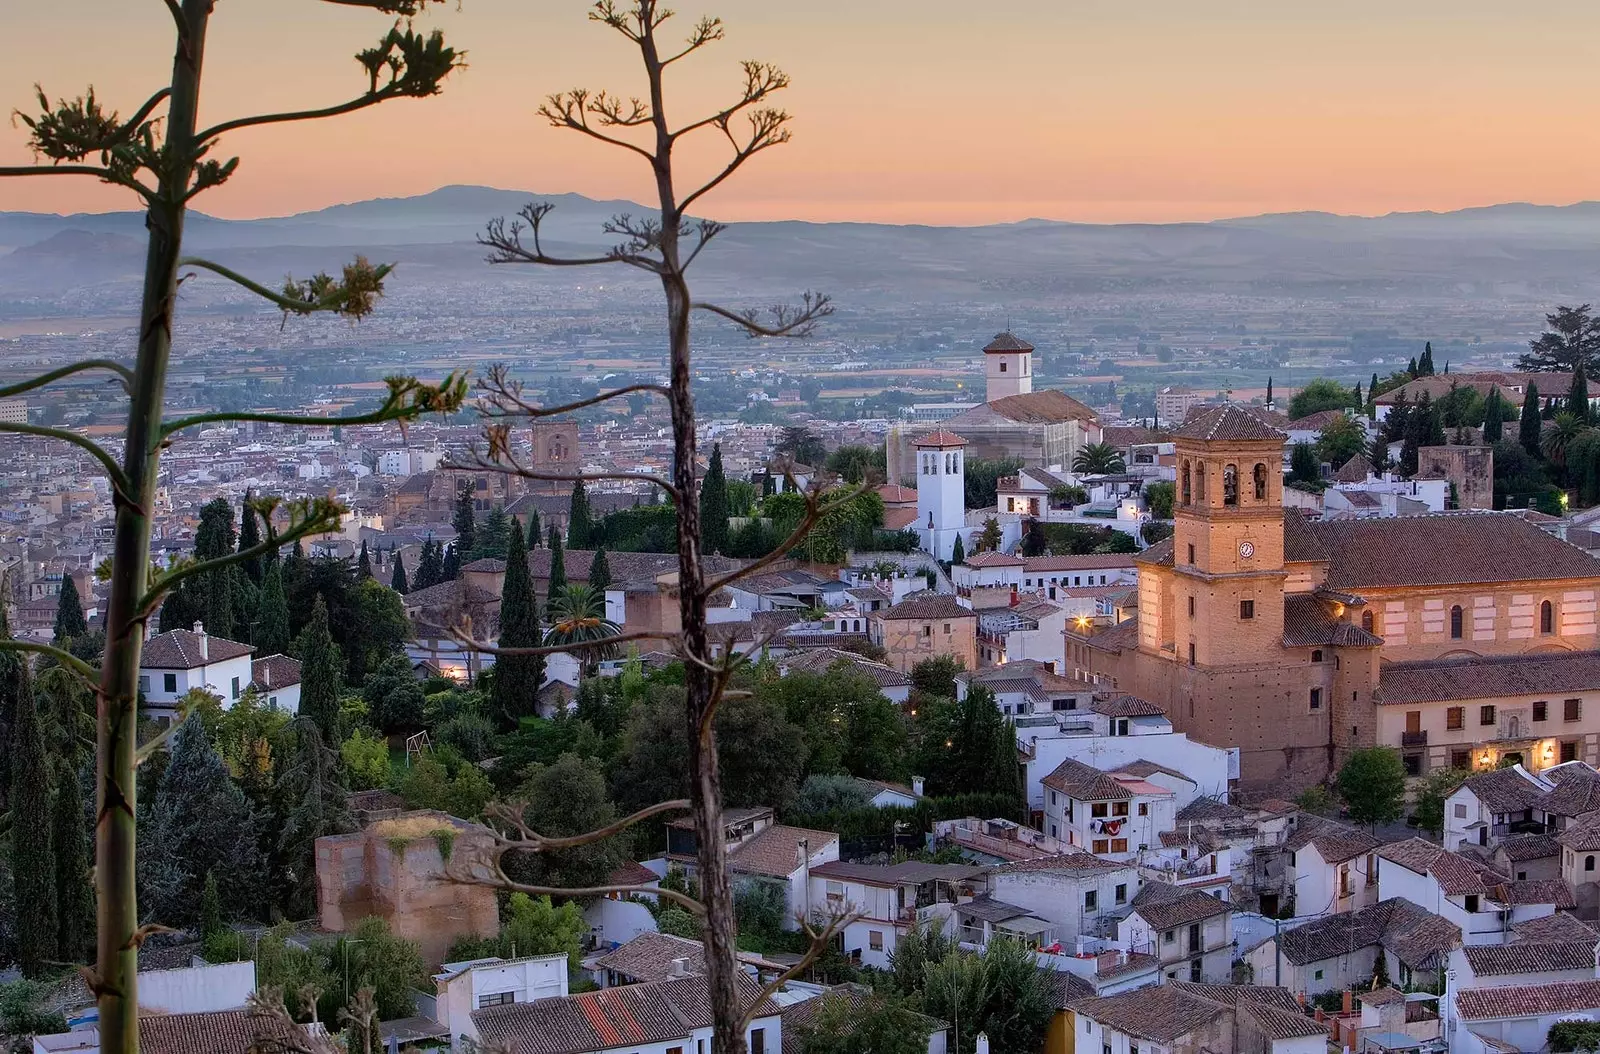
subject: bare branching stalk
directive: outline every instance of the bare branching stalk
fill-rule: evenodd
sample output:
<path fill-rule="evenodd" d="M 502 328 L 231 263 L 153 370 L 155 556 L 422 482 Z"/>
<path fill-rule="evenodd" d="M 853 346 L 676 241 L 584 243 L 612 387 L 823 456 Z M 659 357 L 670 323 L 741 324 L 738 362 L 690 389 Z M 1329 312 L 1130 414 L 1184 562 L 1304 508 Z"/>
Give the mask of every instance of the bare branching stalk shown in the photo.
<path fill-rule="evenodd" d="M 97 697 L 95 878 L 97 913 L 97 960 L 85 976 L 99 1003 L 99 1047 L 107 1054 L 136 1054 L 138 1041 L 136 956 L 140 943 L 160 926 L 139 926 L 135 888 L 137 676 L 146 625 L 167 592 L 185 578 L 225 566 L 335 525 L 343 510 L 331 501 L 309 502 L 291 511 L 287 529 L 250 553 L 177 567 L 152 578 L 149 553 L 161 451 L 186 428 L 210 422 L 251 420 L 302 424 L 308 419 L 276 414 L 205 414 L 164 422 L 164 397 L 180 268 L 205 269 L 263 297 L 289 314 L 333 313 L 355 321 L 372 312 L 390 268 L 357 258 L 336 278 L 323 273 L 274 291 L 219 263 L 182 257 L 185 211 L 196 196 L 229 180 L 240 160 L 210 158 L 223 133 L 244 127 L 333 117 L 399 98 L 432 96 L 462 60 L 438 32 L 419 34 L 408 21 L 435 0 L 325 0 L 398 17 L 379 43 L 355 56 L 368 76 L 353 99 L 323 109 L 239 117 L 205 129 L 197 128 L 205 48 L 215 0 L 164 0 L 174 31 L 172 75 L 125 120 L 102 106 L 91 88 L 80 98 L 52 103 L 42 89 L 37 91 L 38 113 L 16 112 L 38 164 L 0 168 L 0 177 L 89 176 L 136 193 L 145 205 L 148 242 L 136 351 L 131 365 L 99 359 L 80 362 L 8 387 L 6 395 L 30 391 L 84 370 L 107 370 L 119 381 L 130 403 L 120 459 L 78 432 L 19 423 L 0 423 L 0 431 L 37 435 L 73 445 L 93 458 L 111 483 L 116 520 L 105 617 L 106 645 L 100 668 L 52 652 L 74 675 L 93 682 Z M 395 377 L 383 407 L 363 420 L 404 422 L 426 412 L 456 410 L 466 395 L 465 379 L 452 377 L 436 385 Z M 304 1032 L 293 1027 L 281 1036 L 282 1049 L 324 1054 L 322 1044 L 303 1046 Z M 3 648 L 40 651 L 39 647 L 8 641 Z"/>
<path fill-rule="evenodd" d="M 788 77 L 775 66 L 752 62 L 742 64 L 743 84 L 732 104 L 677 127 L 668 121 L 663 72 L 671 65 L 723 37 L 721 21 L 703 17 L 680 45 L 664 49 L 659 32 L 672 13 L 655 0 L 598 0 L 589 19 L 622 35 L 638 53 L 647 89 L 637 98 L 581 88 L 548 96 L 538 113 L 555 127 L 573 131 L 636 156 L 648 165 L 656 191 L 657 211 L 649 216 L 618 215 L 602 231 L 618 239 L 609 250 L 576 258 L 552 255 L 541 237 L 551 204 L 531 202 L 513 220 L 492 219 L 479 239 L 491 264 L 526 264 L 562 268 L 621 263 L 659 276 L 665 298 L 669 354 L 669 383 L 620 389 L 564 407 L 535 407 L 502 370 L 482 382 L 486 449 L 475 452 L 474 468 L 539 480 L 646 482 L 661 490 L 674 505 L 677 519 L 678 593 L 682 631 L 671 647 L 684 661 L 691 813 L 697 844 L 697 870 L 715 1048 L 725 1054 L 743 1054 L 746 1010 L 738 997 L 733 900 L 721 821 L 721 790 L 713 719 L 743 655 L 715 655 L 707 630 L 707 603 L 717 589 L 738 579 L 738 573 L 707 583 L 701 543 L 695 409 L 692 392 L 691 317 L 697 311 L 728 320 L 752 337 L 800 337 L 833 311 L 828 297 L 807 292 L 797 305 L 782 305 L 763 314 L 694 300 L 686 274 L 692 262 L 724 228 L 716 222 L 691 218 L 687 211 L 759 153 L 789 141 L 789 113 L 769 105 L 770 97 L 788 86 Z M 670 411 L 675 458 L 670 479 L 646 473 L 556 474 L 535 471 L 520 463 L 510 441 L 508 419 L 544 417 L 597 404 L 634 391 L 665 397 Z M 703 130 L 725 140 L 729 151 L 720 167 L 688 191 L 681 190 L 673 153 L 680 139 Z M 799 541 L 828 507 L 820 492 L 808 494 L 803 525 L 783 551 Z M 529 831 L 514 825 L 510 844 L 496 851 L 529 850 Z M 513 889 L 496 863 L 481 879 Z M 782 550 L 757 566 L 782 558 Z"/>

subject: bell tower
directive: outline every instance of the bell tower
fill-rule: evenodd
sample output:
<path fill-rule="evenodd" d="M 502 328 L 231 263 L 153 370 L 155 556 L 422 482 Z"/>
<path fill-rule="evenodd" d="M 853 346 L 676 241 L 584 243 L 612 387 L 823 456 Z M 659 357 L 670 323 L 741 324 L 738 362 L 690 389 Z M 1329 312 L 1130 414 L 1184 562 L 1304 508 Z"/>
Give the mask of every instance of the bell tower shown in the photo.
<path fill-rule="evenodd" d="M 923 549 L 942 561 L 950 560 L 955 540 L 965 526 L 964 448 L 968 441 L 962 437 L 941 429 L 917 439 L 914 444 L 916 452 L 918 529 Z"/>
<path fill-rule="evenodd" d="M 1031 344 L 1016 337 L 1009 330 L 998 334 L 984 349 L 986 381 L 986 400 L 991 402 L 1001 398 L 1033 392 L 1032 357 L 1035 349 Z"/>
<path fill-rule="evenodd" d="M 1223 406 L 1198 416 L 1174 434 L 1178 473 L 1173 556 L 1174 582 L 1172 643 L 1177 661 L 1198 666 L 1223 666 L 1258 661 L 1280 649 L 1284 625 L 1284 530 L 1282 452 L 1286 437 L 1251 414 L 1235 406 Z"/>

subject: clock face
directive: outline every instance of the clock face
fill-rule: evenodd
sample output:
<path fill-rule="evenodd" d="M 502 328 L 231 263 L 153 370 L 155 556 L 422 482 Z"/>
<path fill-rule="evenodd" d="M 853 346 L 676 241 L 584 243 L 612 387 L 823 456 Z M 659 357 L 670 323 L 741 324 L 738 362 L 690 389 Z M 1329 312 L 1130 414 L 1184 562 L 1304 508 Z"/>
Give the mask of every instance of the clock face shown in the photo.
<path fill-rule="evenodd" d="M 1254 546 L 1252 542 L 1248 541 L 1242 541 L 1238 547 L 1238 552 L 1241 558 L 1247 559 L 1252 557 L 1254 553 Z"/>

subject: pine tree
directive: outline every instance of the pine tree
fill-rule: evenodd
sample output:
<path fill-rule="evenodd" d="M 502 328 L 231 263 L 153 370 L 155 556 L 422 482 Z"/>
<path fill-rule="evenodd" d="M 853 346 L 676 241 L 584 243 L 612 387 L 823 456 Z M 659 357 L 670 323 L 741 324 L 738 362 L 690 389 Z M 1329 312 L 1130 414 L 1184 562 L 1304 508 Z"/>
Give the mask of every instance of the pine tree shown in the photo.
<path fill-rule="evenodd" d="M 281 870 L 294 876 L 294 885 L 289 894 L 290 917 L 297 918 L 312 914 L 316 908 L 316 879 L 315 842 L 320 837 L 345 833 L 353 829 L 347 794 L 339 779 L 337 753 L 328 746 L 315 722 L 307 720 L 294 723 L 298 733 L 295 751 L 284 771 L 277 789 L 282 805 L 283 822 L 277 845 L 278 862 Z"/>
<path fill-rule="evenodd" d="M 372 566 L 368 551 L 367 542 L 363 538 L 360 548 L 357 563 L 357 573 L 359 578 L 364 580 L 374 577 Z"/>
<path fill-rule="evenodd" d="M 728 546 L 729 529 L 729 509 L 727 485 L 720 448 L 720 444 L 714 444 L 709 467 L 703 482 L 700 497 L 700 511 L 703 553 L 724 554 Z"/>
<path fill-rule="evenodd" d="M 472 552 L 476 546 L 476 529 L 474 499 L 474 493 L 471 483 L 464 481 L 458 487 L 455 511 L 452 524 L 457 533 L 456 544 L 462 552 Z"/>
<path fill-rule="evenodd" d="M 25 977 L 36 978 L 59 958 L 55 874 L 52 833 L 50 789 L 51 783 L 42 727 L 26 661 L 18 666 L 15 714 L 9 751 L 12 759 L 11 810 L 12 849 L 17 959 Z"/>
<path fill-rule="evenodd" d="M 62 959 L 70 963 L 89 962 L 94 954 L 95 930 L 95 905 L 89 867 L 88 826 L 83 794 L 74 760 L 75 752 L 59 759 L 56 768 L 52 840 L 57 917 L 57 948 Z"/>
<path fill-rule="evenodd" d="M 582 479 L 574 481 L 571 495 L 567 539 L 568 546 L 575 551 L 592 549 L 594 528 L 590 506 Z"/>
<path fill-rule="evenodd" d="M 540 647 L 542 640 L 535 593 L 521 530 L 508 531 L 506 554 L 506 572 L 502 589 L 498 646 L 502 648 Z M 537 694 L 544 681 L 544 660 L 542 656 L 501 655 L 497 657 L 491 685 L 491 703 L 501 728 L 508 730 L 515 729 L 520 718 L 537 714 Z M 560 549 L 552 546 L 552 559 L 560 558 Z M 552 527 L 552 540 L 559 542 Z"/>
<path fill-rule="evenodd" d="M 80 639 L 88 634 L 88 628 L 75 582 L 71 574 L 63 574 L 54 627 L 54 642 L 57 647 L 64 647 L 70 641 Z"/>
<path fill-rule="evenodd" d="M 952 549 L 951 562 L 952 565 L 960 565 L 964 563 L 965 559 L 965 547 L 961 537 L 958 533 L 954 540 Z"/>
<path fill-rule="evenodd" d="M 541 546 L 543 542 L 543 535 L 539 513 L 536 508 L 529 507 L 529 517 L 526 534 L 526 548 L 530 551 Z"/>
<path fill-rule="evenodd" d="M 458 561 L 465 562 L 484 557 L 499 558 L 505 553 L 507 541 L 506 536 L 509 526 L 509 520 L 503 506 L 498 505 L 491 509 L 483 523 L 476 533 L 476 547 L 471 551 L 458 547 Z"/>
<path fill-rule="evenodd" d="M 438 544 L 430 538 L 424 542 L 412 584 L 413 591 L 419 591 L 438 584 L 442 581 L 442 557 Z"/>
<path fill-rule="evenodd" d="M 1567 409 L 1580 423 L 1589 424 L 1592 417 L 1589 398 L 1588 383 L 1583 362 L 1579 360 L 1574 369 L 1567 402 Z"/>
<path fill-rule="evenodd" d="M 330 632 L 327 607 L 319 594 L 314 603 L 310 618 L 296 642 L 296 652 L 302 664 L 302 687 L 299 713 L 311 719 L 321 732 L 326 742 L 340 743 L 339 728 L 340 690 L 343 671 L 343 660 Z"/>
<path fill-rule="evenodd" d="M 238 536 L 238 548 L 241 552 L 259 545 L 262 540 L 257 514 L 251 505 L 252 495 L 247 490 L 241 508 L 241 515 Z M 245 560 L 242 566 L 243 571 L 256 586 L 260 586 L 264 578 L 266 562 L 261 556 Z"/>
<path fill-rule="evenodd" d="M 258 656 L 263 656 L 287 653 L 290 643 L 290 622 L 288 608 L 283 586 L 283 572 L 280 564 L 274 563 L 267 570 L 262 584 L 256 623 L 251 636 Z"/>
<path fill-rule="evenodd" d="M 553 526 L 549 529 L 548 544 L 551 556 L 548 583 L 547 601 L 552 599 L 564 589 L 567 583 L 564 549 L 560 532 Z"/>
<path fill-rule="evenodd" d="M 1542 459 L 1541 444 L 1542 421 L 1540 413 L 1538 388 L 1531 382 L 1527 387 L 1519 421 L 1519 443 L 1533 457 Z"/>
<path fill-rule="evenodd" d="M 1485 400 L 1484 409 L 1484 419 L 1482 435 L 1485 444 L 1492 444 L 1500 441 L 1503 435 L 1504 413 L 1504 401 L 1497 386 L 1493 387 Z"/>
<path fill-rule="evenodd" d="M 446 548 L 441 570 L 442 581 L 454 581 L 460 578 L 460 557 L 456 546 L 453 542 Z"/>
<path fill-rule="evenodd" d="M 393 555 L 393 573 L 391 581 L 391 589 L 403 596 L 408 592 L 408 585 L 403 560 L 398 552 Z"/>
<path fill-rule="evenodd" d="M 591 562 L 588 578 L 588 584 L 602 596 L 612 583 L 612 577 L 604 548 L 597 548 Z"/>

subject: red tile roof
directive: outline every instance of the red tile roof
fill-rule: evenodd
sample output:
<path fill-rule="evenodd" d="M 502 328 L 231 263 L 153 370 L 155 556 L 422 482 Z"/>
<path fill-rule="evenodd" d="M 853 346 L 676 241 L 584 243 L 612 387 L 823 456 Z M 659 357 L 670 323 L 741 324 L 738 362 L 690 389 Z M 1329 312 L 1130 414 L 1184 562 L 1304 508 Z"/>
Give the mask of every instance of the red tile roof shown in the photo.
<path fill-rule="evenodd" d="M 1234 405 L 1225 405 L 1196 415 L 1185 422 L 1174 434 L 1176 440 L 1253 442 L 1262 441 L 1284 442 L 1283 433 L 1267 424 L 1255 414 Z"/>
<path fill-rule="evenodd" d="M 149 669 L 189 670 L 251 654 L 254 650 L 250 645 L 207 634 L 205 638 L 205 657 L 202 657 L 202 637 L 189 630 L 173 630 L 156 636 L 144 643 L 141 659 L 141 668 Z"/>
<path fill-rule="evenodd" d="M 986 404 L 989 410 L 1009 420 L 1020 423 L 1056 423 L 1073 420 L 1095 423 L 1099 418 L 1092 409 L 1062 392 L 1053 389 L 999 398 Z"/>
<path fill-rule="evenodd" d="M 1531 985 L 1468 989 L 1456 993 L 1457 1014 L 1467 1020 L 1541 1016 L 1579 1012 L 1600 1012 L 1600 979 Z"/>
<path fill-rule="evenodd" d="M 997 334 L 982 350 L 986 353 L 1029 352 L 1035 350 L 1033 345 L 1015 336 L 1008 330 Z"/>
<path fill-rule="evenodd" d="M 944 448 L 965 446 L 968 442 L 965 438 L 945 430 L 939 429 L 915 440 L 913 445 L 917 447 L 937 447 Z"/>

